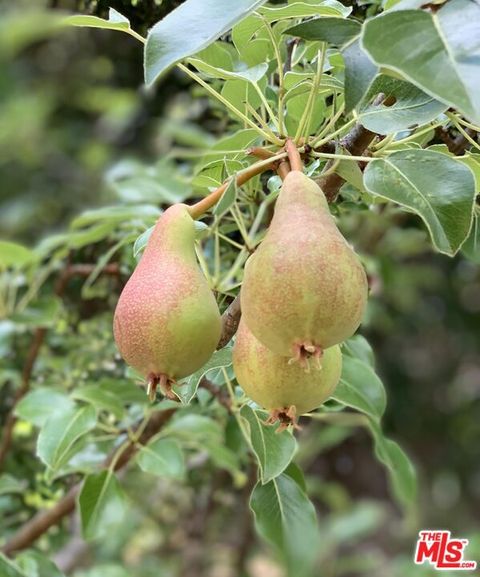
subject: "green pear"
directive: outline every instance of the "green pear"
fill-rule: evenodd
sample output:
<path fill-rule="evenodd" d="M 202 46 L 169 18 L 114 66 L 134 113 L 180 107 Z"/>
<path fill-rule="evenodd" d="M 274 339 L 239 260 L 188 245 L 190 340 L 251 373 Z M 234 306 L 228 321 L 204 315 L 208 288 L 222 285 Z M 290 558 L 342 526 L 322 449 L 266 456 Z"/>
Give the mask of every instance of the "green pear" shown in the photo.
<path fill-rule="evenodd" d="M 264 240 L 246 264 L 241 294 L 241 306 L 246 323 L 255 336 L 275 353 L 297 359 L 303 364 L 311 357 L 320 357 L 323 350 L 342 342 L 353 334 L 360 324 L 367 301 L 368 285 L 365 272 L 356 254 L 339 231 L 331 214 L 324 194 L 315 182 L 299 171 L 291 171 L 285 179 L 276 204 L 273 218 Z"/>
<path fill-rule="evenodd" d="M 195 372 L 206 363 L 216 348 L 221 334 L 221 317 L 215 298 L 197 263 L 194 244 L 195 240 L 195 225 L 186 205 L 178 204 L 167 209 L 158 220 L 139 263 L 122 292 L 115 311 L 114 322 L 114 335 L 119 351 L 126 362 L 148 379 L 150 388 L 154 390 L 158 384 L 167 395 L 172 382 Z"/>
<path fill-rule="evenodd" d="M 289 418 L 295 421 L 295 416 L 311 411 L 319 407 L 333 392 L 340 379 L 342 364 L 342 355 L 338 345 L 325 350 L 322 359 L 318 361 L 321 365 L 320 370 L 305 371 L 298 363 L 293 363 L 286 357 L 278 355 L 262 344 L 252 333 L 242 318 L 238 329 L 233 350 L 233 366 L 237 381 L 248 396 L 259 405 L 270 411 L 273 420 L 279 419 L 284 422 Z"/>

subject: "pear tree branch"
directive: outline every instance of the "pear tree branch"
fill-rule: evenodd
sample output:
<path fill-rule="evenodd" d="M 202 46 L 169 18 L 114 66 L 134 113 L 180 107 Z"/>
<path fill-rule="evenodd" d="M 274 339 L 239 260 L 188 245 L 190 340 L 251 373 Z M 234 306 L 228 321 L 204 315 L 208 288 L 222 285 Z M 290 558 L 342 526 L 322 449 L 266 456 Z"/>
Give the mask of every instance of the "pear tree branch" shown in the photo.
<path fill-rule="evenodd" d="M 237 173 L 235 177 L 237 186 L 241 186 L 254 177 L 268 170 L 275 169 L 278 162 L 287 157 L 287 152 L 281 152 L 251 165 L 247 168 Z M 212 192 L 206 197 L 189 207 L 189 211 L 192 218 L 196 219 L 200 217 L 218 202 L 230 184 L 231 179 L 229 178 L 219 187 Z"/>

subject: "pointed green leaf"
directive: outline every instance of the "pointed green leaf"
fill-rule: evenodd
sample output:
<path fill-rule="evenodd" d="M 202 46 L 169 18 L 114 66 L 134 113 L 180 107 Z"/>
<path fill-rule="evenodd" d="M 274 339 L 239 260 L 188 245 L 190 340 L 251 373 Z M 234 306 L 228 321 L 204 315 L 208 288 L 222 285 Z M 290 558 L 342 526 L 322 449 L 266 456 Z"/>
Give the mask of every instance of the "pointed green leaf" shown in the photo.
<path fill-rule="evenodd" d="M 316 18 L 296 25 L 284 31 L 283 33 L 302 38 L 306 40 L 323 41 L 330 43 L 337 46 L 342 46 L 360 34 L 361 28 L 361 24 L 354 20 L 336 17 L 331 17 L 327 18 Z"/>
<path fill-rule="evenodd" d="M 262 484 L 266 484 L 284 471 L 291 461 L 296 450 L 297 446 L 296 440 L 290 432 L 285 430 L 278 434 L 275 426 L 267 425 L 265 422 L 268 417 L 267 413 L 252 409 L 249 405 L 245 405 L 241 408 L 240 415 L 245 421 L 247 425 L 250 438 L 250 443 L 259 464 L 261 479 Z"/>
<path fill-rule="evenodd" d="M 25 573 L 24 573 L 11 561 L 0 552 L 0 573 L 1 577 L 26 577 Z"/>
<path fill-rule="evenodd" d="M 95 539 L 107 536 L 110 532 L 124 520 L 126 512 L 126 505 L 124 496 L 119 483 L 114 474 L 110 471 L 102 471 L 101 473 L 89 475 L 85 480 L 78 499 L 80 512 L 83 537 L 87 540 Z"/>
<path fill-rule="evenodd" d="M 35 389 L 22 398 L 15 408 L 15 415 L 19 418 L 31 423 L 36 426 L 41 427 L 52 414 L 57 413 L 62 413 L 74 409 L 74 403 L 66 393 L 47 387 Z"/>
<path fill-rule="evenodd" d="M 130 24 L 129 20 L 114 9 L 110 8 L 108 20 L 96 16 L 88 15 L 73 15 L 65 18 L 64 23 L 68 25 L 83 27 L 99 28 L 104 29 L 125 31 L 130 29 Z"/>
<path fill-rule="evenodd" d="M 447 106 L 443 103 L 438 101 L 410 83 L 381 74 L 373 83 L 362 104 L 358 109 L 359 119 L 362 125 L 373 132 L 385 135 L 429 123 L 446 110 Z M 379 93 L 383 93 L 386 97 L 394 99 L 394 103 L 387 106 L 382 104 L 374 105 L 373 101 Z"/>
<path fill-rule="evenodd" d="M 153 440 L 141 448 L 136 458 L 138 464 L 143 471 L 162 477 L 174 479 L 183 479 L 185 476 L 185 460 L 181 449 L 178 443 L 170 439 L 158 438 Z"/>
<path fill-rule="evenodd" d="M 19 568 L 22 570 L 26 577 L 64 577 L 64 575 L 53 562 L 40 552 L 34 551 L 25 551 L 16 556 L 15 560 Z M 0 575 L 4 576 L 0 571 Z"/>
<path fill-rule="evenodd" d="M 460 162 L 441 153 L 418 149 L 393 152 L 388 158 L 376 159 L 368 164 L 364 174 L 364 185 L 370 193 L 395 202 L 418 214 L 427 226 L 433 243 L 437 250 L 450 256 L 454 256 L 466 239 L 471 229 L 475 190 L 475 181 L 471 170 Z"/>
<path fill-rule="evenodd" d="M 0 496 L 7 494 L 22 493 L 25 489 L 26 483 L 17 479 L 9 474 L 2 474 L 0 477 Z"/>
<path fill-rule="evenodd" d="M 232 347 L 225 347 L 219 351 L 215 351 L 209 361 L 198 371 L 174 386 L 174 391 L 184 405 L 189 404 L 194 397 L 198 388 L 200 382 L 203 377 L 207 375 L 210 371 L 224 367 L 229 367 L 232 363 Z"/>
<path fill-rule="evenodd" d="M 342 376 L 336 389 L 332 395 L 332 398 L 345 405 L 356 409 L 370 416 L 375 419 L 379 420 L 385 411 L 386 403 L 386 396 L 383 384 L 371 366 L 358 359 L 343 354 Z"/>
<path fill-rule="evenodd" d="M 59 413 L 55 413 L 49 417 L 41 429 L 37 443 L 37 453 L 40 459 L 54 472 L 58 470 L 71 456 L 71 450 L 76 441 L 95 427 L 96 423 L 96 410 L 91 406 L 80 408 L 75 408 Z"/>
<path fill-rule="evenodd" d="M 26 247 L 16 243 L 5 241 L 0 241 L 0 271 L 5 268 L 9 267 L 20 268 L 32 262 L 35 258 L 35 253 Z"/>
<path fill-rule="evenodd" d="M 345 112 L 351 112 L 361 102 L 369 89 L 378 71 L 378 67 L 373 63 L 367 54 L 360 45 L 360 40 L 356 39 L 342 50 L 345 66 Z"/>
<path fill-rule="evenodd" d="M 213 213 L 218 216 L 222 215 L 229 210 L 231 206 L 235 203 L 237 192 L 236 177 L 231 178 L 227 187 L 225 191 L 219 201 L 214 208 Z"/>
<path fill-rule="evenodd" d="M 310 575 L 316 556 L 319 536 L 315 509 L 305 493 L 293 478 L 283 473 L 265 485 L 257 483 L 251 496 L 250 506 L 255 516 L 255 523 L 257 530 L 261 536 L 273 545 L 287 566 L 289 577 L 305 577 Z"/>
<path fill-rule="evenodd" d="M 86 385 L 74 390 L 72 396 L 75 399 L 88 403 L 97 410 L 103 410 L 112 413 L 117 419 L 121 419 L 124 413 L 124 408 L 119 398 L 112 392 L 106 389 L 103 389 L 97 385 Z"/>
<path fill-rule="evenodd" d="M 462 248 L 462 253 L 469 259 L 476 264 L 480 264 L 480 216 L 476 215 L 474 219 L 471 231 L 469 236 L 464 244 Z"/>
<path fill-rule="evenodd" d="M 146 42 L 144 63 L 145 71 L 145 80 L 148 85 L 153 84 L 157 78 L 173 65 L 184 58 L 193 55 L 209 45 L 230 29 L 233 25 L 263 4 L 266 0 L 237 0 L 234 4 L 229 0 L 188 0 L 171 12 L 151 29 Z"/>
<path fill-rule="evenodd" d="M 348 16 L 352 9 L 335 0 L 323 0 L 325 1 L 312 3 L 299 1 L 297 2 L 291 2 L 287 5 L 283 5 L 276 7 L 263 7 L 257 11 L 263 15 L 268 22 L 274 22 L 285 19 L 306 17 L 311 16 L 344 16 Z"/>
<path fill-rule="evenodd" d="M 480 124 L 480 4 L 468 0 L 450 0 L 437 11 L 408 10 L 388 11 L 366 22 L 364 28 L 362 41 L 364 47 L 377 64 L 400 74 L 426 92 L 449 105 L 457 108 L 474 121 Z"/>
<path fill-rule="evenodd" d="M 375 361 L 373 351 L 367 340 L 361 335 L 357 334 L 343 343 L 342 347 L 342 351 L 344 354 L 357 359 L 374 368 Z"/>
<path fill-rule="evenodd" d="M 375 445 L 375 451 L 378 458 L 387 468 L 389 472 L 392 485 L 395 495 L 401 504 L 405 506 L 410 506 L 414 504 L 417 492 L 417 485 L 415 469 L 407 456 L 398 444 L 384 436 L 379 424 L 373 420 L 369 419 L 370 430 L 374 439 Z"/>

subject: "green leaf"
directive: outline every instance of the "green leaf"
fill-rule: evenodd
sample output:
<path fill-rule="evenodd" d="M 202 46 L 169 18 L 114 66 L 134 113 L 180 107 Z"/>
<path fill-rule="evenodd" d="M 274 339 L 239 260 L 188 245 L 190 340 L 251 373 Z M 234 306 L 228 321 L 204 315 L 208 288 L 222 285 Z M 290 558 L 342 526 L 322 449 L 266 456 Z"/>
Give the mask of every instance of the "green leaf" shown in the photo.
<path fill-rule="evenodd" d="M 469 236 L 465 242 L 462 248 L 462 252 L 465 256 L 476 264 L 480 264 L 480 217 L 476 215 L 473 222 L 471 231 Z"/>
<path fill-rule="evenodd" d="M 84 230 L 70 234 L 68 238 L 68 246 L 72 249 L 79 249 L 85 246 L 99 242 L 108 237 L 115 227 L 115 222 L 104 222 L 102 223 Z"/>
<path fill-rule="evenodd" d="M 347 16 L 351 13 L 351 8 L 345 6 L 335 0 L 325 0 L 322 2 L 317 2 L 313 4 L 306 2 L 294 2 L 287 5 L 276 7 L 263 7 L 257 11 L 264 16 L 266 20 L 270 23 L 285 19 L 306 17 L 311 16 Z"/>
<path fill-rule="evenodd" d="M 153 225 L 142 233 L 135 241 L 133 248 L 133 254 L 135 258 L 141 253 L 143 252 L 154 229 L 156 225 Z"/>
<path fill-rule="evenodd" d="M 26 483 L 17 479 L 11 475 L 7 474 L 2 474 L 0 477 L 0 495 L 19 493 L 24 493 Z"/>
<path fill-rule="evenodd" d="M 408 82 L 389 77 L 385 75 L 381 75 L 375 80 L 358 110 L 359 118 L 362 125 L 373 132 L 385 135 L 429 123 L 446 110 L 447 106 L 443 103 L 436 100 Z M 395 99 L 394 103 L 387 106 L 383 104 L 376 105 L 372 103 L 379 93 L 385 94 L 386 98 L 391 97 Z"/>
<path fill-rule="evenodd" d="M 342 46 L 360 34 L 361 28 L 361 24 L 354 20 L 349 20 L 344 18 L 332 17 L 327 18 L 317 18 L 299 24 L 287 29 L 283 33 L 302 38 L 306 40 L 323 41 L 330 43 L 337 46 Z"/>
<path fill-rule="evenodd" d="M 418 149 L 393 152 L 388 158 L 376 159 L 369 163 L 364 173 L 364 183 L 367 190 L 372 194 L 392 201 L 419 215 L 427 226 L 434 245 L 438 251 L 451 256 L 455 255 L 469 234 L 472 222 L 472 215 L 475 192 L 475 181 L 471 170 L 460 162 L 441 153 Z"/>
<path fill-rule="evenodd" d="M 87 540 L 92 540 L 108 536 L 113 529 L 122 523 L 126 514 L 126 505 L 124 495 L 119 483 L 114 474 L 110 471 L 102 471 L 101 473 L 89 475 L 85 480 L 78 499 L 79 504 L 83 537 Z"/>
<path fill-rule="evenodd" d="M 13 562 L 8 559 L 0 552 L 0 573 L 1 577 L 26 577 L 25 573 L 21 572 L 17 566 Z"/>
<path fill-rule="evenodd" d="M 239 458 L 237 454 L 224 445 L 217 442 L 208 441 L 203 441 L 200 447 L 207 451 L 212 462 L 219 468 L 224 469 L 231 474 L 236 486 L 243 486 L 247 480 L 247 476 L 240 468 Z"/>
<path fill-rule="evenodd" d="M 218 422 L 206 416 L 195 414 L 183 414 L 172 419 L 164 430 L 164 435 L 172 435 L 181 440 L 191 441 L 193 438 L 197 443 L 210 442 L 221 442 L 223 435 L 222 430 Z"/>
<path fill-rule="evenodd" d="M 102 379 L 97 383 L 98 387 L 108 391 L 114 395 L 120 400 L 122 404 L 137 404 L 144 405 L 148 403 L 148 397 L 146 394 L 144 389 L 129 381 L 123 381 L 116 379 Z"/>
<path fill-rule="evenodd" d="M 247 425 L 250 438 L 250 443 L 259 464 L 261 479 L 262 484 L 266 484 L 284 471 L 291 461 L 296 450 L 297 446 L 296 440 L 290 432 L 285 430 L 280 433 L 277 432 L 277 427 L 265 424 L 268 414 L 262 411 L 257 411 L 253 409 L 248 405 L 244 405 L 241 409 L 240 414 Z"/>
<path fill-rule="evenodd" d="M 284 560 L 290 577 L 305 577 L 310 574 L 316 557 L 319 536 L 315 509 L 305 493 L 293 478 L 284 473 L 264 485 L 257 483 L 251 495 L 250 506 L 255 516 L 255 523 L 258 533 L 275 547 L 279 555 Z"/>
<path fill-rule="evenodd" d="M 93 407 L 88 406 L 81 408 L 75 408 L 51 415 L 41 428 L 37 443 L 37 453 L 40 459 L 54 472 L 55 472 L 66 463 L 71 456 L 72 448 L 76 441 L 86 434 L 96 426 L 96 412 Z"/>
<path fill-rule="evenodd" d="M 364 363 L 374 368 L 375 361 L 373 351 L 367 340 L 361 335 L 357 334 L 343 343 L 342 348 L 342 352 L 350 357 L 359 359 Z"/>
<path fill-rule="evenodd" d="M 15 560 L 17 564 L 23 572 L 26 577 L 64 577 L 64 575 L 52 561 L 43 554 L 36 551 L 25 551 L 16 556 Z"/>
<path fill-rule="evenodd" d="M 142 222 L 148 219 L 155 219 L 159 217 L 162 211 L 157 207 L 153 205 L 134 205 L 132 206 L 113 206 L 103 207 L 99 209 L 89 210 L 83 212 L 71 222 L 71 228 L 76 229 L 101 222 L 106 223 L 121 223 L 126 221 L 135 220 Z"/>
<path fill-rule="evenodd" d="M 231 206 L 235 203 L 237 192 L 236 178 L 232 177 L 229 182 L 228 186 L 217 204 L 214 208 L 213 213 L 218 216 L 222 215 L 229 210 Z"/>
<path fill-rule="evenodd" d="M 103 410 L 112 413 L 117 419 L 121 419 L 124 413 L 123 405 L 119 398 L 112 392 L 110 390 L 101 388 L 98 384 L 93 385 L 88 385 L 77 388 L 73 391 L 72 396 L 75 399 L 83 401 L 89 404 L 98 411 Z"/>
<path fill-rule="evenodd" d="M 29 264 L 35 260 L 35 253 L 31 250 L 24 246 L 16 243 L 5 241 L 0 241 L 0 270 L 9 267 L 17 268 L 17 269 Z"/>
<path fill-rule="evenodd" d="M 225 347 L 222 349 L 214 352 L 212 356 L 204 366 L 196 372 L 180 382 L 173 387 L 175 393 L 184 405 L 189 404 L 194 397 L 198 388 L 200 382 L 203 377 L 207 375 L 210 371 L 224 367 L 229 367 L 232 363 L 232 347 Z"/>
<path fill-rule="evenodd" d="M 53 296 L 45 297 L 31 303 L 23 310 L 15 313 L 10 317 L 16 324 L 23 324 L 32 327 L 50 327 L 55 323 L 62 309 L 62 302 L 60 298 Z"/>
<path fill-rule="evenodd" d="M 70 397 L 63 392 L 49 387 L 35 389 L 29 393 L 19 401 L 15 408 L 15 415 L 19 418 L 39 427 L 43 426 L 47 419 L 53 414 L 67 412 L 73 410 L 74 404 Z"/>
<path fill-rule="evenodd" d="M 144 63 L 146 84 L 152 85 L 158 77 L 177 62 L 200 51 L 225 33 L 238 21 L 263 4 L 265 0 L 238 0 L 233 4 L 228 0 L 187 0 L 155 25 L 149 32 L 145 48 Z"/>
<path fill-rule="evenodd" d="M 469 0 L 451 0 L 434 13 L 418 10 L 406 10 L 387 12 L 366 22 L 364 28 L 362 41 L 364 47 L 377 64 L 402 75 L 408 80 L 429 94 L 450 106 L 457 108 L 474 121 L 480 124 L 480 5 Z"/>
<path fill-rule="evenodd" d="M 211 77 L 226 80 L 244 80 L 250 83 L 257 83 L 264 77 L 268 69 L 268 65 L 264 63 L 242 70 L 231 71 L 216 67 L 201 61 L 197 58 L 192 58 L 188 61 L 198 70 L 205 73 Z"/>
<path fill-rule="evenodd" d="M 386 396 L 383 384 L 371 366 L 356 358 L 344 354 L 343 359 L 341 379 L 331 398 L 345 405 L 356 409 L 379 421 L 385 410 L 386 404 Z"/>
<path fill-rule="evenodd" d="M 143 471 L 162 477 L 174 479 L 184 479 L 185 475 L 185 462 L 182 450 L 177 442 L 170 439 L 158 438 L 153 440 L 141 448 L 136 458 L 138 464 Z"/>
<path fill-rule="evenodd" d="M 345 113 L 350 112 L 360 103 L 367 92 L 378 72 L 378 68 L 371 60 L 360 45 L 360 40 L 357 39 L 345 47 L 342 52 L 345 66 Z"/>
<path fill-rule="evenodd" d="M 98 17 L 89 15 L 75 15 L 65 18 L 64 23 L 68 25 L 83 27 L 97 28 L 113 30 L 126 31 L 130 31 L 130 23 L 128 19 L 112 8 L 109 9 L 109 20 Z"/>
<path fill-rule="evenodd" d="M 375 451 L 378 458 L 387 468 L 389 472 L 394 494 L 402 505 L 406 506 L 414 504 L 417 493 L 417 486 L 415 470 L 412 464 L 403 450 L 395 442 L 384 437 L 383 433 L 378 423 L 369 418 L 369 425 L 375 444 Z"/>

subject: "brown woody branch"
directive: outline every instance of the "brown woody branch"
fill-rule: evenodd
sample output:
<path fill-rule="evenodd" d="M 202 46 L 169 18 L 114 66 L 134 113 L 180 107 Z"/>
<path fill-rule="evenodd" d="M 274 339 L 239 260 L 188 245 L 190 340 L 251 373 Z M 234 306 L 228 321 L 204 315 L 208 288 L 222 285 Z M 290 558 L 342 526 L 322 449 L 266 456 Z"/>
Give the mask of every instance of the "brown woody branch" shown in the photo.
<path fill-rule="evenodd" d="M 36 360 L 45 338 L 46 332 L 46 328 L 38 328 L 36 330 L 26 358 L 22 373 L 21 384 L 14 396 L 12 405 L 5 422 L 3 429 L 3 434 L 0 446 L 0 470 L 2 467 L 11 444 L 13 435 L 13 431 L 16 421 L 16 417 L 14 413 L 15 408 L 18 403 L 25 395 L 28 391 L 30 386 L 30 381 Z"/>
<path fill-rule="evenodd" d="M 353 156 L 362 156 L 377 135 L 364 127 L 358 122 L 349 133 L 344 138 L 340 140 L 340 145 Z M 335 172 L 333 172 L 322 178 L 321 175 L 316 181 L 322 189 L 328 201 L 333 202 L 345 180 Z M 374 101 L 373 105 L 388 104 L 384 94 L 379 94 Z M 327 163 L 327 169 L 332 163 Z"/>

